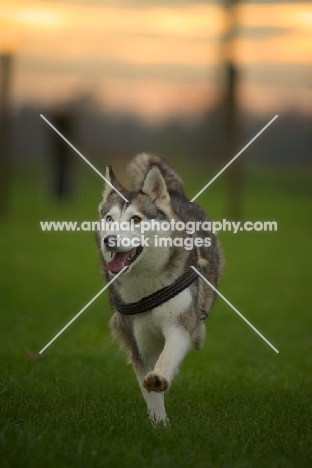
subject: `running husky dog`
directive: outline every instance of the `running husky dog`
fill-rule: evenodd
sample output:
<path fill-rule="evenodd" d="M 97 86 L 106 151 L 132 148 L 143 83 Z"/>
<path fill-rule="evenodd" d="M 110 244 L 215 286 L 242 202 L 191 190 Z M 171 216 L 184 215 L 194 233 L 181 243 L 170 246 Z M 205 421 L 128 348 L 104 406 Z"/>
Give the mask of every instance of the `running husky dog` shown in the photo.
<path fill-rule="evenodd" d="M 104 276 L 108 282 L 127 267 L 109 287 L 110 302 L 114 310 L 110 323 L 112 332 L 122 348 L 127 351 L 146 402 L 150 418 L 155 422 L 168 422 L 164 404 L 164 392 L 169 388 L 181 362 L 192 345 L 197 350 L 202 348 L 205 338 L 205 328 L 204 321 L 212 307 L 216 294 L 197 274 L 190 266 L 195 266 L 214 286 L 218 288 L 221 266 L 221 251 L 216 235 L 201 228 L 201 223 L 210 221 L 203 209 L 188 200 L 184 192 L 181 179 L 164 159 L 154 155 L 140 154 L 133 159 L 127 169 L 130 188 L 126 189 L 118 182 L 111 168 L 107 168 L 106 179 L 127 199 L 128 203 L 107 183 L 99 209 L 101 221 L 105 220 L 105 228 L 101 228 L 96 234 Z M 196 221 L 196 231 L 191 235 L 184 231 L 169 230 L 148 230 L 149 242 L 141 237 L 140 224 L 153 220 L 167 223 Z M 121 222 L 130 228 L 126 231 L 120 229 Z M 168 239 L 159 247 L 159 239 L 164 237 Z M 192 247 L 186 248 L 186 241 L 194 242 Z M 135 239 L 137 243 L 131 248 L 129 243 Z M 131 221 L 135 228 L 130 230 Z"/>

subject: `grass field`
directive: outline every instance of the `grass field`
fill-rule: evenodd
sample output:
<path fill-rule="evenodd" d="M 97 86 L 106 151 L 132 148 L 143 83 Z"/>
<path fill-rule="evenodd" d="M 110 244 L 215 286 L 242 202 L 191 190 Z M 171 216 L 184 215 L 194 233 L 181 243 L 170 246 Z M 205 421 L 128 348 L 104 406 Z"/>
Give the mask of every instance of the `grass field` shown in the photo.
<path fill-rule="evenodd" d="M 276 354 L 219 298 L 206 324 L 207 340 L 203 351 L 189 353 L 165 399 L 171 427 L 154 429 L 149 422 L 134 374 L 110 338 L 107 325 L 110 315 L 106 293 L 96 300 L 82 316 L 47 349 L 44 360 L 32 361 L 26 358 L 26 350 L 37 352 L 104 286 L 98 271 L 98 260 L 93 233 L 42 233 L 39 226 L 39 220 L 74 220 L 95 219 L 102 184 L 93 173 L 88 175 L 76 201 L 59 206 L 45 199 L 41 175 L 23 171 L 15 176 L 11 215 L 0 227 L 2 244 L 0 342 L 0 396 L 0 467 L 210 467 L 312 467 L 311 411 L 312 397 L 311 272 L 311 196 L 309 174 L 258 172 L 247 172 L 244 203 L 245 220 L 278 220 L 278 233 L 258 232 L 220 235 L 226 258 L 226 267 L 220 290 L 281 352 Z M 216 220 L 224 217 L 224 181 L 220 178 L 198 201 Z M 193 196 L 210 177 L 198 173 L 188 183 L 188 195 Z M 185 178 L 191 171 L 184 167 Z"/>

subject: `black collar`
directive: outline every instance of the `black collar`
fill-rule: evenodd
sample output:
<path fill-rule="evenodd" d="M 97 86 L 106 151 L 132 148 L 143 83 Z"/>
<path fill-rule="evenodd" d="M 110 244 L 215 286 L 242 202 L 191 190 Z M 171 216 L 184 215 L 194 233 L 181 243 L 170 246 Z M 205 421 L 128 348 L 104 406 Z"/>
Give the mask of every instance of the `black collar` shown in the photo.
<path fill-rule="evenodd" d="M 152 309 L 156 308 L 170 299 L 174 297 L 192 284 L 198 277 L 197 273 L 192 269 L 190 269 L 172 284 L 161 289 L 143 298 L 136 302 L 130 303 L 125 303 L 122 301 L 118 301 L 114 296 L 112 300 L 113 304 L 117 311 L 124 315 L 133 315 L 145 312 Z"/>

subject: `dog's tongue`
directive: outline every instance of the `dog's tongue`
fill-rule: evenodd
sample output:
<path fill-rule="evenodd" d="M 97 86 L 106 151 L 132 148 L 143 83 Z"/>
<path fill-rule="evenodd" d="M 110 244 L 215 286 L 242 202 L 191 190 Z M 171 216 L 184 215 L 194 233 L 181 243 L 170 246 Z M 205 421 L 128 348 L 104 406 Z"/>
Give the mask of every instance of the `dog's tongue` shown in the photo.
<path fill-rule="evenodd" d="M 121 271 L 124 266 L 124 264 L 128 258 L 131 252 L 131 249 L 130 251 L 124 252 L 115 252 L 112 258 L 107 264 L 109 270 L 114 273 L 119 273 L 117 272 Z"/>

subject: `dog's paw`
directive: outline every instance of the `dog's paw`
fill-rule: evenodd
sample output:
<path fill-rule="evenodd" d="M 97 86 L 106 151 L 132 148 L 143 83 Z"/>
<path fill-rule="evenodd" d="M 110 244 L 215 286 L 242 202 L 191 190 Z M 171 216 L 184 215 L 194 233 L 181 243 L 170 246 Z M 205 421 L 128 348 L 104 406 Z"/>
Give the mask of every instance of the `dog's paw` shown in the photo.
<path fill-rule="evenodd" d="M 153 372 L 150 372 L 145 378 L 143 384 L 144 388 L 149 392 L 153 391 L 156 392 L 162 392 L 168 389 L 169 385 L 167 379 L 164 378 Z"/>
<path fill-rule="evenodd" d="M 169 428 L 170 426 L 170 422 L 168 418 L 162 418 L 156 419 L 158 418 L 152 417 L 150 415 L 150 420 L 154 428 Z"/>

